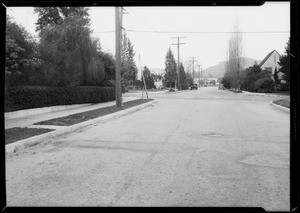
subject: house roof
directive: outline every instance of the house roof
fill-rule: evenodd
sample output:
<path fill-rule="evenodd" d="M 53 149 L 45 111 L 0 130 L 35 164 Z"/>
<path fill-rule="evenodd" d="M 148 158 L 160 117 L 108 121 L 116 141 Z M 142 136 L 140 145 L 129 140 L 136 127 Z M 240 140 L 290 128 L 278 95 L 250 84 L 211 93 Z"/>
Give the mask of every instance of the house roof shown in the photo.
<path fill-rule="evenodd" d="M 260 62 L 259 67 L 261 67 L 265 62 L 272 54 L 274 51 L 279 55 L 281 55 L 275 50 L 274 50 L 271 52 Z"/>

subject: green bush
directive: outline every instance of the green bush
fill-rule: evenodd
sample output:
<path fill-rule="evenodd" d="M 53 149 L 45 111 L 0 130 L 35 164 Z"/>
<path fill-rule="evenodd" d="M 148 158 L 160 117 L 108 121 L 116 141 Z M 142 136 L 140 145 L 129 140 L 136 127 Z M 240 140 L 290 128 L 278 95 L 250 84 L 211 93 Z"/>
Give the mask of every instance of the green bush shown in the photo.
<path fill-rule="evenodd" d="M 224 85 L 223 86 L 227 89 L 230 89 L 230 78 L 226 76 L 224 76 L 221 81 L 220 83 Z"/>
<path fill-rule="evenodd" d="M 252 66 L 254 67 L 250 67 L 243 71 L 246 73 L 243 73 L 244 76 L 241 82 L 241 89 L 247 91 L 251 92 L 255 92 L 255 82 L 260 79 L 267 78 L 271 78 L 271 76 L 269 72 L 265 70 L 261 70 L 261 68 L 257 65 Z"/>
<path fill-rule="evenodd" d="M 275 88 L 275 84 L 273 80 L 270 78 L 262 78 L 255 81 L 254 90 L 256 92 L 268 93 L 272 93 L 273 92 Z"/>
<path fill-rule="evenodd" d="M 279 86 L 278 91 L 290 91 L 290 87 L 288 83 L 280 83 Z"/>
<path fill-rule="evenodd" d="M 94 87 L 90 86 L 70 87 L 48 87 L 26 86 L 10 88 L 5 94 L 5 107 L 4 111 L 7 112 L 25 109 L 45 107 L 60 105 L 82 104 L 87 103 L 97 103 L 110 101 L 115 100 L 115 87 Z"/>

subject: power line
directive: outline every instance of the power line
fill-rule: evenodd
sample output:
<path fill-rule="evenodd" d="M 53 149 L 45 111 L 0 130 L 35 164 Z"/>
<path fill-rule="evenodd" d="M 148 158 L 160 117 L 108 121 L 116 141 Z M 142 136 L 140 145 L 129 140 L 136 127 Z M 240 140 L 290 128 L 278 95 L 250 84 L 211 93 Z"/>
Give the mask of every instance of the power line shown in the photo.
<path fill-rule="evenodd" d="M 218 34 L 235 33 L 239 33 L 243 34 L 248 33 L 290 33 L 290 31 L 259 31 L 237 32 L 232 32 L 226 31 L 220 32 L 214 31 L 216 32 L 210 31 L 188 31 L 184 32 L 172 31 L 150 31 L 134 30 L 126 30 L 132 32 L 150 33 L 189 33 L 202 34 L 200 33 L 207 34 Z"/>
<path fill-rule="evenodd" d="M 153 31 L 156 31 L 153 27 L 149 25 L 146 21 L 137 14 L 134 12 L 130 10 L 130 12 L 138 18 Z M 162 42 L 163 43 L 168 47 L 167 43 L 166 42 L 162 37 L 158 36 L 159 38 Z"/>
<path fill-rule="evenodd" d="M 167 33 L 165 34 L 172 33 L 186 33 L 203 34 L 222 34 L 233 33 L 250 34 L 273 34 L 290 33 L 290 31 L 258 31 L 236 32 L 229 32 L 224 31 L 224 32 L 203 31 L 196 31 L 184 32 L 166 31 L 151 31 L 135 30 L 131 30 L 129 29 L 125 31 L 131 32 L 146 33 Z M 104 33 L 111 33 L 116 31 L 102 31 L 100 32 L 95 32 L 91 34 Z"/>

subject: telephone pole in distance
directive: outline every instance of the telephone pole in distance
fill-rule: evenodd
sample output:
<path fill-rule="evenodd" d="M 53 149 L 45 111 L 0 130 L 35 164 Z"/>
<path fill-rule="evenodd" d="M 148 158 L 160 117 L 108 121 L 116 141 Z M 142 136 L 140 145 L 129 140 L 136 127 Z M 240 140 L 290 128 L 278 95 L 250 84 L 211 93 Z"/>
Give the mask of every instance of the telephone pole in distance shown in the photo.
<path fill-rule="evenodd" d="M 170 44 L 173 45 L 177 45 L 178 53 L 177 68 L 178 84 L 178 90 L 181 90 L 180 73 L 179 72 L 180 64 L 179 59 L 180 61 L 179 57 L 180 51 L 180 45 L 185 44 L 187 43 L 180 43 L 180 38 L 185 38 L 187 37 L 182 37 L 176 36 L 178 37 L 171 37 L 173 38 L 177 38 L 177 43 L 175 44 Z"/>
<path fill-rule="evenodd" d="M 198 69 L 199 73 L 199 86 L 197 87 L 200 87 L 201 79 L 201 66 L 203 65 L 197 65 L 198 68 L 199 66 L 199 71 Z"/>
<path fill-rule="evenodd" d="M 194 62 L 196 62 L 198 61 L 194 59 L 198 57 L 191 57 L 193 58 L 192 62 L 193 60 L 193 85 L 194 83 Z"/>

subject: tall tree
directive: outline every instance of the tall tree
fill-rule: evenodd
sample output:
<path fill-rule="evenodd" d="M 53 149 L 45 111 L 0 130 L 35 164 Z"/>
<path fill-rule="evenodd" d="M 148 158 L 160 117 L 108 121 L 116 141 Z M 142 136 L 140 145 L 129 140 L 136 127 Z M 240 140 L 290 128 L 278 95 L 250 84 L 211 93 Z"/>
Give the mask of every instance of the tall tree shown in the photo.
<path fill-rule="evenodd" d="M 127 36 L 125 33 L 122 39 L 121 59 L 121 73 L 122 83 L 124 87 L 126 87 L 133 84 L 137 78 L 137 76 L 138 70 L 134 60 L 135 53 L 133 47 L 133 46 L 130 40 Z"/>
<path fill-rule="evenodd" d="M 97 55 L 100 50 L 100 46 L 99 41 L 91 38 L 91 31 L 89 27 L 89 20 L 87 10 L 87 8 L 81 7 L 57 7 L 53 8 L 35 8 L 35 9 L 39 16 L 37 24 L 39 28 L 41 40 L 39 48 L 45 69 L 44 69 L 48 80 L 48 84 L 62 86 L 89 85 L 101 85 L 105 78 L 104 64 Z"/>
<path fill-rule="evenodd" d="M 103 62 L 104 66 L 105 76 L 105 80 L 103 81 L 103 85 L 106 86 L 114 86 L 115 78 L 115 71 L 116 73 L 115 66 L 115 60 L 113 56 L 109 53 L 101 52 L 103 51 L 98 51 L 98 58 Z"/>
<path fill-rule="evenodd" d="M 186 86 L 185 88 L 184 84 L 186 77 L 186 75 L 183 64 L 181 63 L 180 62 L 179 70 L 180 80 L 180 84 L 182 89 L 186 89 Z"/>
<path fill-rule="evenodd" d="M 39 66 L 39 62 L 37 59 L 37 53 L 36 51 L 37 43 L 33 37 L 20 25 L 19 25 L 7 14 L 6 21 L 6 36 L 5 59 L 5 66 L 6 86 L 20 85 L 29 84 L 33 79 L 36 74 L 37 69 Z"/>
<path fill-rule="evenodd" d="M 50 26 L 54 26 L 62 24 L 65 19 L 72 16 L 73 17 L 79 17 L 85 22 L 84 26 L 85 25 L 89 24 L 88 9 L 87 7 L 34 7 L 34 12 L 38 14 L 38 19 L 36 25 L 36 31 L 40 31 Z"/>
<path fill-rule="evenodd" d="M 239 75 L 244 66 L 245 63 L 242 57 L 243 49 L 243 40 L 241 30 L 240 32 L 238 21 L 234 26 L 233 30 L 229 39 L 227 56 L 228 60 L 226 66 L 225 76 L 229 79 L 230 79 L 230 85 L 232 88 L 239 89 L 241 84 L 240 75 Z"/>
<path fill-rule="evenodd" d="M 156 87 L 154 83 L 155 74 L 150 71 L 147 66 L 145 66 L 143 72 L 143 74 L 145 81 L 147 89 L 157 88 Z M 140 80 L 143 81 L 143 79 Z"/>
<path fill-rule="evenodd" d="M 186 74 L 186 78 L 185 79 L 183 88 L 186 89 L 188 89 L 193 83 L 193 78 L 191 72 L 187 72 Z"/>
<path fill-rule="evenodd" d="M 246 74 L 243 78 L 241 86 L 241 89 L 244 90 L 252 92 L 255 90 L 255 82 L 260 79 L 264 78 L 268 78 L 271 79 L 271 75 L 268 71 L 264 70 L 263 70 L 256 64 L 252 67 L 250 67 L 244 70 L 244 71 Z"/>
<path fill-rule="evenodd" d="M 175 81 L 177 77 L 176 68 L 176 64 L 172 50 L 169 47 L 169 49 L 166 56 L 165 65 L 165 74 L 164 76 L 165 82 L 168 82 L 170 87 L 173 82 L 175 82 Z"/>
<path fill-rule="evenodd" d="M 278 85 L 280 82 L 279 75 L 279 71 L 278 71 L 276 66 L 274 72 L 273 76 L 275 85 Z"/>
<path fill-rule="evenodd" d="M 285 80 L 289 85 L 290 81 L 290 39 L 289 39 L 285 48 L 285 55 L 280 56 L 279 61 L 279 63 L 278 64 L 282 67 L 279 70 L 279 72 L 283 73 L 283 80 Z"/>

